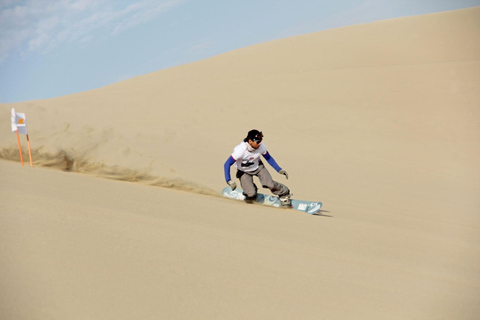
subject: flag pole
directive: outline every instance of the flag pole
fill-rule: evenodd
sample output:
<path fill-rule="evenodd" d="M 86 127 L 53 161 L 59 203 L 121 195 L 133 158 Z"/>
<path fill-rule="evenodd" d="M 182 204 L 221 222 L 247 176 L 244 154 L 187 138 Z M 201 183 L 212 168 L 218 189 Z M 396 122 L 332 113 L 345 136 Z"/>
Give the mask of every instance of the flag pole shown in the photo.
<path fill-rule="evenodd" d="M 26 136 L 28 145 L 29 154 L 30 164 L 32 168 L 33 166 L 32 157 L 30 144 L 29 135 L 27 134 Z"/>
<path fill-rule="evenodd" d="M 22 152 L 20 141 L 20 139 L 18 129 L 16 131 L 17 138 L 19 149 L 20 157 L 22 166 L 24 166 L 24 164 Z"/>

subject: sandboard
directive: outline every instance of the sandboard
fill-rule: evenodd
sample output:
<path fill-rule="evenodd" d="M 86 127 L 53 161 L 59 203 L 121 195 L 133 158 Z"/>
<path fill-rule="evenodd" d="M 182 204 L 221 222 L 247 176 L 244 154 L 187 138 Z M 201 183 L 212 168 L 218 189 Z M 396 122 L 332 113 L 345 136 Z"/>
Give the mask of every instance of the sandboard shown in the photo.
<path fill-rule="evenodd" d="M 322 202 L 317 202 L 301 200 L 291 199 L 292 209 L 304 212 L 311 214 L 315 214 L 319 212 L 322 206 Z M 269 206 L 277 207 L 281 207 L 281 203 L 278 197 L 274 195 L 268 195 L 260 193 L 257 193 L 256 202 L 257 203 Z M 225 187 L 222 192 L 223 196 L 233 199 L 238 200 L 244 200 L 243 190 L 238 188 L 232 191 L 230 187 Z"/>

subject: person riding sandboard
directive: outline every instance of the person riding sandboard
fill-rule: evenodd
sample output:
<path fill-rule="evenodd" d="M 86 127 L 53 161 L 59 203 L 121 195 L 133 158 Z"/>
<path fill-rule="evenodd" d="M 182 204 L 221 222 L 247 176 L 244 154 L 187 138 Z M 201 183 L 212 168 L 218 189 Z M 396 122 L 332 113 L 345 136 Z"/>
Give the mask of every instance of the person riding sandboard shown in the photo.
<path fill-rule="evenodd" d="M 289 188 L 283 184 L 273 180 L 270 174 L 259 157 L 261 156 L 279 173 L 283 175 L 288 179 L 288 173 L 280 167 L 269 153 L 266 146 L 262 143 L 263 139 L 263 132 L 252 128 L 248 133 L 243 142 L 236 146 L 230 156 L 226 161 L 224 165 L 225 182 L 231 187 L 232 191 L 236 189 L 238 185 L 231 179 L 230 168 L 234 163 L 237 170 L 236 176 L 240 182 L 246 202 L 251 203 L 255 201 L 257 194 L 257 188 L 252 177 L 257 176 L 264 188 L 270 189 L 272 193 L 279 197 L 282 207 L 291 207 L 291 196 Z"/>

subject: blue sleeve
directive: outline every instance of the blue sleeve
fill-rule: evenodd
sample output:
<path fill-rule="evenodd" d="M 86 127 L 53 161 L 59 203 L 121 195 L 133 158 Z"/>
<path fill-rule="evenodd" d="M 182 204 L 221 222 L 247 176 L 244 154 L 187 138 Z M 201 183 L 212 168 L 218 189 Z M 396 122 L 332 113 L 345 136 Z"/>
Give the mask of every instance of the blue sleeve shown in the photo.
<path fill-rule="evenodd" d="M 224 170 L 225 180 L 227 183 L 230 179 L 231 181 L 230 168 L 235 162 L 235 161 L 231 155 L 226 161 L 224 165 Z"/>
<path fill-rule="evenodd" d="M 272 167 L 278 172 L 278 171 L 282 170 L 280 166 L 279 166 L 271 155 L 267 151 L 263 156 Z"/>

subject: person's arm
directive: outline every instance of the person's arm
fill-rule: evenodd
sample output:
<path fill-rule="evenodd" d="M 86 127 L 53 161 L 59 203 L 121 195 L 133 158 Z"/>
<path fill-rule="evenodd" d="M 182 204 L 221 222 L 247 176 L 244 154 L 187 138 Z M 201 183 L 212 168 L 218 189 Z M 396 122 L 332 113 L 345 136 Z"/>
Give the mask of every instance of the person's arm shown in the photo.
<path fill-rule="evenodd" d="M 263 155 L 263 156 L 272 167 L 278 172 L 283 169 L 276 163 L 275 159 L 270 155 L 268 151 Z"/>
<path fill-rule="evenodd" d="M 231 155 L 226 161 L 224 165 L 224 171 L 225 181 L 228 183 L 231 179 L 230 171 L 230 167 L 234 164 L 236 160 L 235 160 Z"/>
<path fill-rule="evenodd" d="M 286 179 L 288 179 L 288 173 L 279 166 L 271 155 L 267 151 L 263 156 L 272 167 L 279 173 L 283 175 L 285 175 Z"/>

